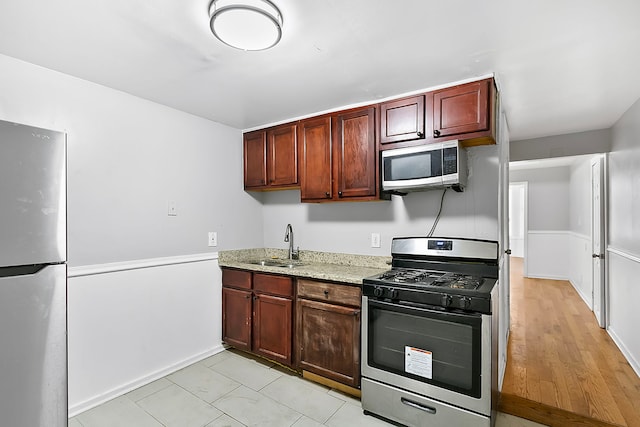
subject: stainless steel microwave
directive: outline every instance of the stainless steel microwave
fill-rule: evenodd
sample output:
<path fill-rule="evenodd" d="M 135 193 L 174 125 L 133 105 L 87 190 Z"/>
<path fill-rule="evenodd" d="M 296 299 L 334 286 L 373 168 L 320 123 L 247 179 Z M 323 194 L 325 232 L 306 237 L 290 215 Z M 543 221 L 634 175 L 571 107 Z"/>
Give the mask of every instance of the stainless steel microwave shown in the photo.
<path fill-rule="evenodd" d="M 393 149 L 382 151 L 382 190 L 394 193 L 403 193 L 440 188 L 450 187 L 459 192 L 463 191 L 467 181 L 467 174 L 466 151 L 456 140 L 410 147 Z"/>

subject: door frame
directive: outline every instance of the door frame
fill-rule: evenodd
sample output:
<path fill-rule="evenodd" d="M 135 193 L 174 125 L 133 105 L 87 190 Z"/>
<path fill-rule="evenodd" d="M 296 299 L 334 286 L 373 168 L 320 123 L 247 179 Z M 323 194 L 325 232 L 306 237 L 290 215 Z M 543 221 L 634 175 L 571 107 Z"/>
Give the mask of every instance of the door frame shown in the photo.
<path fill-rule="evenodd" d="M 593 312 L 601 328 L 607 328 L 609 324 L 609 305 L 608 278 L 608 268 L 607 243 L 608 241 L 607 228 L 608 221 L 607 216 L 607 158 L 606 153 L 593 157 L 590 162 L 591 195 L 591 210 L 590 214 L 591 222 L 591 253 L 594 254 L 593 248 L 595 239 L 594 232 L 594 211 L 597 207 L 600 211 L 600 246 L 599 255 L 601 255 L 600 262 L 600 287 L 596 290 L 596 285 L 595 274 L 599 274 L 594 270 L 594 261 L 592 260 L 591 268 L 592 274 L 592 292 L 591 299 Z M 596 207 L 594 201 L 593 183 L 595 178 L 593 169 L 596 164 L 599 164 L 600 171 L 599 175 L 600 199 L 600 206 Z M 597 291 L 600 295 L 600 302 L 599 306 L 600 318 L 596 316 L 596 311 L 595 296 Z"/>

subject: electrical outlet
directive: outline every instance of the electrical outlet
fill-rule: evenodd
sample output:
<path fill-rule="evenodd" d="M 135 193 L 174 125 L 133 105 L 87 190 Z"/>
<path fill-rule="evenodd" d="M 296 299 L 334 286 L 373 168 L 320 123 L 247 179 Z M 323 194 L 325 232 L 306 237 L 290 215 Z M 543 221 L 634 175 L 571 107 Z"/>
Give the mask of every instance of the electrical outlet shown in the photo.
<path fill-rule="evenodd" d="M 380 248 L 381 246 L 380 237 L 380 233 L 372 233 L 371 236 L 371 247 L 376 248 Z"/>
<path fill-rule="evenodd" d="M 209 232 L 208 235 L 208 245 L 209 247 L 213 247 L 217 246 L 217 232 Z"/>
<path fill-rule="evenodd" d="M 177 206 L 175 201 L 171 200 L 169 201 L 168 202 L 168 216 L 177 216 Z"/>

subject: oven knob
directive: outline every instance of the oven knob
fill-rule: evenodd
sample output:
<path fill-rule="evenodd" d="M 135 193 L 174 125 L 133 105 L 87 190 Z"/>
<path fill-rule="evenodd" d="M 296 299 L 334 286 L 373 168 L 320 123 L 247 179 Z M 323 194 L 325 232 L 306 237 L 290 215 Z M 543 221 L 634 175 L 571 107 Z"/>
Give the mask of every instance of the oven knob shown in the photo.
<path fill-rule="evenodd" d="M 461 297 L 459 300 L 459 308 L 464 309 L 469 309 L 471 304 L 471 298 L 467 297 Z"/>
<path fill-rule="evenodd" d="M 374 296 L 378 297 L 382 297 L 384 293 L 384 289 L 383 288 L 378 286 L 379 287 L 375 287 L 373 291 Z"/>
<path fill-rule="evenodd" d="M 442 306 L 447 307 L 451 306 L 452 302 L 452 297 L 449 295 L 442 295 L 441 300 L 441 304 Z"/>
<path fill-rule="evenodd" d="M 389 290 L 389 298 L 393 299 L 397 299 L 399 295 L 399 293 L 397 289 L 393 289 L 393 288 Z"/>

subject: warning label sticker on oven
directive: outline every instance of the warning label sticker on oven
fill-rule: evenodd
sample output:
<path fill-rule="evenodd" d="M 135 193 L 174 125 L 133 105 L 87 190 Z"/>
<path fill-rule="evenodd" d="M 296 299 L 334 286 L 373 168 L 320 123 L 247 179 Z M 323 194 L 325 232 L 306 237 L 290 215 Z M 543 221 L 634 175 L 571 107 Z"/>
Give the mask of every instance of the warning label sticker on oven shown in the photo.
<path fill-rule="evenodd" d="M 432 353 L 433 352 L 413 347 L 405 346 L 405 372 L 423 377 L 428 379 L 432 379 Z"/>

